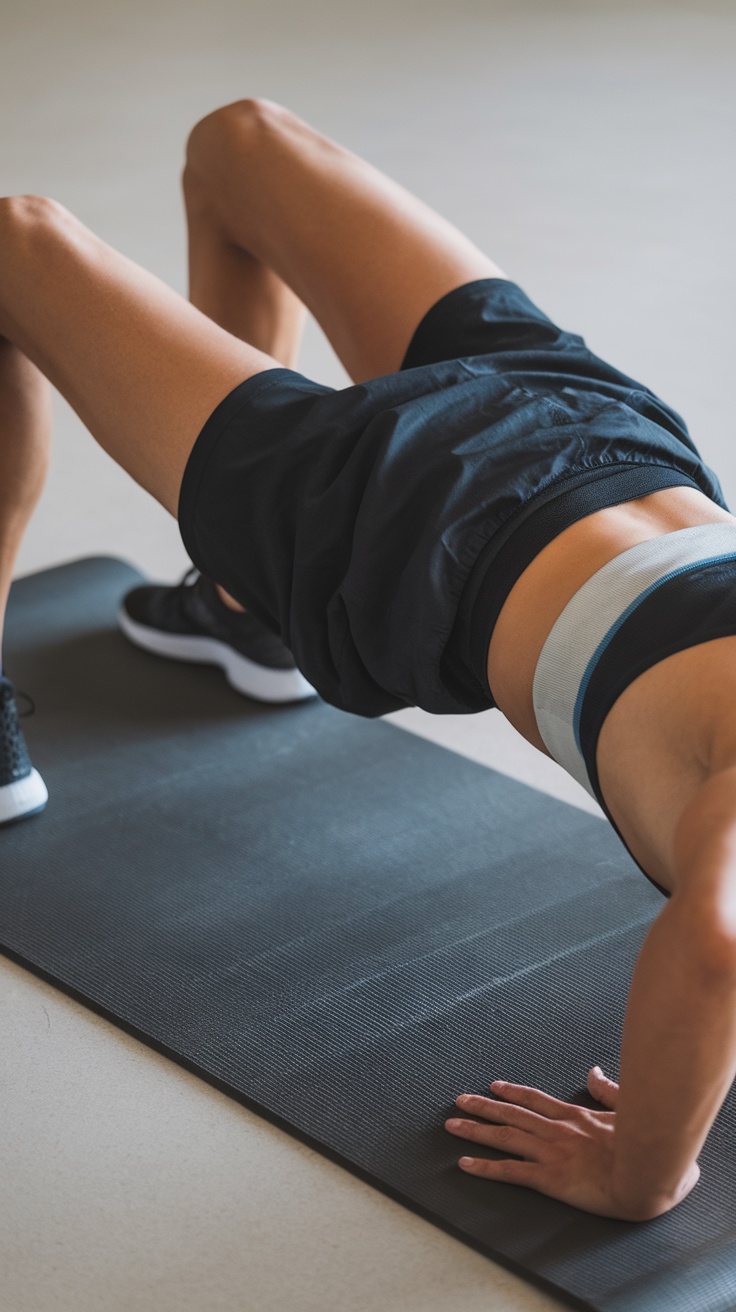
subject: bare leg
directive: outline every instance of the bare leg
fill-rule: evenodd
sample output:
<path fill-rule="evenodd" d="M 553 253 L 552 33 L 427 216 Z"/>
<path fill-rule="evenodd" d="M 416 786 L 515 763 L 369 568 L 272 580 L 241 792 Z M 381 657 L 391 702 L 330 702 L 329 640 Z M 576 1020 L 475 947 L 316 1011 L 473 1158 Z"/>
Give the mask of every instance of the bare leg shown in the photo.
<path fill-rule="evenodd" d="M 50 440 L 50 387 L 39 372 L 19 350 L 6 340 L 0 340 L 0 501 L 0 669 L 5 611 L 16 558 L 25 528 L 41 493 L 47 472 Z"/>
<path fill-rule="evenodd" d="M 190 136 L 183 182 L 189 234 L 190 300 L 222 327 L 294 367 L 307 303 L 355 380 L 397 369 L 420 318 L 444 292 L 476 277 L 503 276 L 500 269 L 446 221 L 364 161 L 324 137 L 288 111 L 269 102 L 247 100 L 217 110 L 197 125 Z M 219 586 L 220 598 L 235 609 L 242 608 Z"/>
<path fill-rule="evenodd" d="M 190 215 L 199 229 L 192 269 L 192 294 L 205 313 L 106 245 L 56 203 L 29 196 L 0 201 L 0 335 L 38 368 L 63 394 L 104 449 L 171 512 L 176 513 L 181 477 L 194 440 L 215 406 L 240 381 L 295 357 L 304 304 L 313 311 L 351 375 L 358 380 L 397 369 L 418 320 L 441 295 L 468 280 L 502 275 L 498 267 L 448 223 L 372 167 L 315 132 L 295 116 L 267 102 L 243 101 L 208 116 L 192 132 L 184 181 Z M 6 381 L 3 405 L 27 417 L 0 430 L 0 448 L 25 446 L 25 454 L 5 454 L 2 467 L 19 493 L 1 503 L 0 551 L 4 579 L 9 573 L 22 526 L 37 493 L 47 438 L 33 373 L 27 372 L 18 406 Z M 238 339 L 249 332 L 256 345 Z"/>
<path fill-rule="evenodd" d="M 269 267 L 224 235 L 208 190 L 185 179 L 184 192 L 188 234 L 189 300 L 216 323 L 237 337 L 268 353 L 287 367 L 296 365 L 306 314 L 306 307 L 284 282 Z M 244 608 L 220 586 L 216 584 L 218 594 L 226 605 L 241 614 Z"/>
<path fill-rule="evenodd" d="M 212 410 L 238 382 L 279 362 L 234 338 L 154 277 L 108 247 L 56 203 L 33 197 L 0 200 L 0 607 L 4 608 L 19 542 L 42 485 L 48 457 L 49 415 L 48 392 L 39 370 L 62 392 L 103 447 L 146 489 L 175 514 L 183 469 L 197 433 Z"/>
<path fill-rule="evenodd" d="M 267 353 L 287 367 L 295 367 L 306 316 L 306 307 L 276 273 L 250 253 L 227 238 L 218 223 L 215 209 L 206 189 L 186 184 L 184 190 L 188 232 L 189 276 L 189 300 L 199 309 L 221 327 L 240 339 Z"/>
<path fill-rule="evenodd" d="M 197 124 L 190 136 L 183 182 L 190 225 L 193 300 L 232 332 L 241 335 L 290 364 L 301 301 L 314 314 L 351 376 L 357 381 L 398 370 L 413 333 L 424 314 L 442 295 L 472 279 L 504 276 L 500 268 L 446 220 L 372 166 L 315 131 L 295 115 L 269 101 L 243 100 L 216 111 Z M 255 311 L 252 294 L 256 286 L 265 291 Z"/>
<path fill-rule="evenodd" d="M 211 411 L 239 381 L 279 364 L 272 357 L 232 337 L 155 277 L 109 247 L 53 201 L 22 196 L 0 202 L 0 335 L 14 343 L 64 395 L 102 447 L 172 513 L 176 513 L 181 476 L 194 440 Z"/>

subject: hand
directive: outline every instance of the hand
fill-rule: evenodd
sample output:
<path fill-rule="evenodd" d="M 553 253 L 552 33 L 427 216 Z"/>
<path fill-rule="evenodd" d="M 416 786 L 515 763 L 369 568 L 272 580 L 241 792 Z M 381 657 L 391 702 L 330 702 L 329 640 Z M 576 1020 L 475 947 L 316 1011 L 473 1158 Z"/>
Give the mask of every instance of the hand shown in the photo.
<path fill-rule="evenodd" d="M 594 1214 L 630 1220 L 646 1219 L 634 1215 L 614 1199 L 612 1189 L 615 1110 L 619 1085 L 605 1077 L 598 1066 L 588 1072 L 587 1086 L 590 1093 L 607 1110 L 589 1109 L 560 1100 L 538 1090 L 501 1081 L 491 1083 L 494 1099 L 462 1093 L 456 1100 L 457 1107 L 480 1120 L 448 1119 L 444 1127 L 454 1135 L 496 1149 L 507 1151 L 524 1160 L 462 1157 L 458 1165 L 469 1174 L 528 1187 Z"/>

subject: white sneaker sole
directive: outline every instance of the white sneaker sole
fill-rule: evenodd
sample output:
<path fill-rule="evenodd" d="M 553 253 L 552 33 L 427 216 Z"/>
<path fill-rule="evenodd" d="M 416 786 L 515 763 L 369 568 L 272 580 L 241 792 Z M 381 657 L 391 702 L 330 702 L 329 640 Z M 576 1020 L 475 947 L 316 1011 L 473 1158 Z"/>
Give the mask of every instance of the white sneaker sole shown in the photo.
<path fill-rule="evenodd" d="M 317 696 L 316 691 L 298 670 L 277 670 L 255 663 L 218 640 L 205 637 L 167 634 L 140 624 L 131 618 L 122 606 L 117 614 L 121 630 L 132 643 L 157 655 L 186 662 L 212 664 L 223 670 L 230 685 L 241 694 L 268 703 L 288 703 Z"/>
<path fill-rule="evenodd" d="M 31 774 L 13 783 L 0 787 L 0 826 L 42 810 L 48 799 L 48 792 L 42 779 L 36 770 L 32 769 Z"/>

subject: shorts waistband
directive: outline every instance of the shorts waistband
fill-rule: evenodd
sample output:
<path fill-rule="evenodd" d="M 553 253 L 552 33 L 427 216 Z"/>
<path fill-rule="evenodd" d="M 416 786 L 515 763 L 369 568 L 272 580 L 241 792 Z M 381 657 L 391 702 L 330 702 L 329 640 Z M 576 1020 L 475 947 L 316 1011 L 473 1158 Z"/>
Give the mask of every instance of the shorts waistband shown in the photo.
<path fill-rule="evenodd" d="M 449 659 L 465 671 L 474 690 L 490 706 L 495 705 L 487 677 L 487 653 L 494 627 L 505 601 L 518 578 L 545 546 L 568 527 L 598 510 L 642 497 L 667 487 L 688 486 L 702 492 L 702 488 L 685 473 L 667 465 L 622 463 L 585 470 L 557 481 L 529 501 L 483 548 L 472 569 L 462 596 L 448 649 Z"/>

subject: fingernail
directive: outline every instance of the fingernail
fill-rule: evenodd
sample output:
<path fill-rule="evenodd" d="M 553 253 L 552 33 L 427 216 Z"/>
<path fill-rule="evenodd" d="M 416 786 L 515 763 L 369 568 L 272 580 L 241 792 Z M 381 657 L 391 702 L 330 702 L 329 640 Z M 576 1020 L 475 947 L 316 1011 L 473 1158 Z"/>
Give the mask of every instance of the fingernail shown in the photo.
<path fill-rule="evenodd" d="M 456 1099 L 456 1103 L 459 1105 L 466 1105 L 470 1100 L 471 1095 L 465 1094 L 460 1094 Z"/>
<path fill-rule="evenodd" d="M 467 1167 L 472 1165 L 473 1161 L 472 1157 L 461 1157 L 459 1160 L 459 1165 L 462 1167 Z"/>
<path fill-rule="evenodd" d="M 458 1128 L 462 1126 L 462 1121 L 456 1118 L 450 1118 L 445 1122 L 446 1128 L 450 1129 L 454 1128 Z"/>

